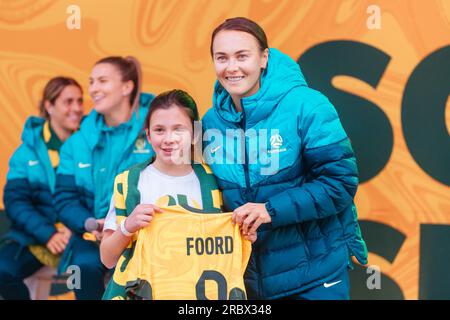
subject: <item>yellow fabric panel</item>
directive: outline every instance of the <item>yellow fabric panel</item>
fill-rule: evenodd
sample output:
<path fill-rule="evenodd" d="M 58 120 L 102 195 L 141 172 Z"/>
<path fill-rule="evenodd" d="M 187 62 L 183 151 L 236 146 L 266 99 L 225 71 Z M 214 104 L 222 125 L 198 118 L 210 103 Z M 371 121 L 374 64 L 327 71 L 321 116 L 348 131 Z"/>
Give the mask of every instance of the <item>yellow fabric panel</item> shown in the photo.
<path fill-rule="evenodd" d="M 212 174 L 212 171 L 208 165 L 204 164 L 202 164 L 203 167 L 208 174 Z"/>
<path fill-rule="evenodd" d="M 213 202 L 213 206 L 217 208 L 221 208 L 222 200 L 222 193 L 218 190 L 213 190 L 212 192 Z"/>
<path fill-rule="evenodd" d="M 128 176 L 129 171 L 125 171 L 125 172 L 118 174 L 115 179 L 114 186 L 114 192 L 113 197 L 114 195 L 115 209 L 121 209 L 126 210 L 125 200 L 128 190 L 128 186 L 127 182 Z M 121 272 L 120 268 L 116 268 L 113 275 L 113 281 L 120 285 L 125 286 L 126 282 L 125 272 Z M 120 229 L 120 223 L 128 217 L 120 215 L 116 215 L 117 225 Z M 130 249 L 136 240 L 138 234 L 134 234 L 127 248 Z M 122 253 L 117 263 L 118 267 L 122 265 L 126 259 Z M 122 195 L 118 190 L 118 184 L 122 182 Z"/>
<path fill-rule="evenodd" d="M 28 248 L 32 255 L 37 259 L 43 264 L 50 267 L 57 268 L 59 264 L 61 256 L 52 254 L 48 248 L 46 246 L 42 245 L 29 245 Z"/>
<path fill-rule="evenodd" d="M 238 288 L 245 292 L 243 277 L 251 252 L 251 245 L 249 241 L 243 239 L 238 226 L 231 223 L 231 213 L 211 214 L 202 214 L 192 213 L 178 206 L 171 206 L 163 209 L 163 213 L 156 214 L 154 219 L 148 227 L 139 231 L 134 253 L 127 267 L 127 282 L 143 279 L 150 283 L 153 295 L 152 299 L 197 299 L 196 292 L 196 286 L 203 272 L 209 270 L 218 272 L 225 277 L 227 285 L 227 298 L 232 288 Z M 205 294 L 208 299 L 218 299 L 218 286 L 212 281 L 206 280 L 205 285 Z"/>
<path fill-rule="evenodd" d="M 50 140 L 51 136 L 51 132 L 49 126 L 49 121 L 46 121 L 44 124 L 43 128 L 43 132 L 44 140 L 46 143 Z"/>
<path fill-rule="evenodd" d="M 113 281 L 119 285 L 121 286 L 125 286 L 126 284 L 127 277 L 126 270 L 123 270 L 123 271 L 119 268 L 116 267 L 114 271 L 113 277 Z M 125 255 L 121 255 L 117 263 L 117 266 L 121 266 L 124 262 L 127 259 L 123 256 Z"/>
<path fill-rule="evenodd" d="M 128 189 L 127 181 L 128 177 L 128 171 L 126 171 L 116 176 L 114 184 L 114 198 L 115 206 L 116 208 L 126 210 L 125 201 L 127 195 Z M 118 185 L 122 183 L 122 195 L 118 190 Z"/>
<path fill-rule="evenodd" d="M 53 168 L 56 168 L 59 164 L 59 151 L 53 150 L 48 149 L 48 153 L 50 160 L 51 163 Z"/>
<path fill-rule="evenodd" d="M 192 199 L 193 205 L 194 208 L 201 209 L 202 208 L 198 202 L 194 199 Z"/>

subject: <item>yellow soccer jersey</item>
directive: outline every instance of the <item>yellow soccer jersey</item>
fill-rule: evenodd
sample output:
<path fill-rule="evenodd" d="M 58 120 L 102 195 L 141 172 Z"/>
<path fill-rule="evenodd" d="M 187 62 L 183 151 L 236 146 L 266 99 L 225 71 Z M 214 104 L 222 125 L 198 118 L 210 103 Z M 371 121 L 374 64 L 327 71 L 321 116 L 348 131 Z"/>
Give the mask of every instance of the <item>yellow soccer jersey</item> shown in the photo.
<path fill-rule="evenodd" d="M 243 277 L 251 252 L 251 246 L 250 242 L 242 238 L 238 225 L 233 225 L 231 221 L 231 213 L 207 214 L 192 213 L 179 206 L 163 207 L 164 212 L 155 214 L 155 218 L 148 227 L 139 231 L 133 255 L 126 268 L 126 291 L 129 298 L 146 299 L 184 299 L 188 300 L 199 299 L 246 299 Z"/>

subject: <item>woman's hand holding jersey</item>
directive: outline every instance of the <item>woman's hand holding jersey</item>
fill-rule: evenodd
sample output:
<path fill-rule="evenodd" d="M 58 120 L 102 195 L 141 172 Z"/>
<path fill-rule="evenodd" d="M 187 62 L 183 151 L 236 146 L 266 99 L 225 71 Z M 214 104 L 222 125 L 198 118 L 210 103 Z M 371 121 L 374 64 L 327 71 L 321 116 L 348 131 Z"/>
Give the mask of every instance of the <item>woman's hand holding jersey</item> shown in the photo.
<path fill-rule="evenodd" d="M 255 242 L 257 237 L 256 232 L 260 225 L 264 223 L 271 223 L 271 218 L 266 208 L 264 203 L 247 203 L 233 210 L 232 221 L 240 226 L 245 239 L 250 240 L 252 243 Z"/>
<path fill-rule="evenodd" d="M 248 240 L 252 243 L 254 243 L 257 239 L 257 234 L 256 232 L 251 234 L 250 233 L 244 236 L 244 239 Z"/>

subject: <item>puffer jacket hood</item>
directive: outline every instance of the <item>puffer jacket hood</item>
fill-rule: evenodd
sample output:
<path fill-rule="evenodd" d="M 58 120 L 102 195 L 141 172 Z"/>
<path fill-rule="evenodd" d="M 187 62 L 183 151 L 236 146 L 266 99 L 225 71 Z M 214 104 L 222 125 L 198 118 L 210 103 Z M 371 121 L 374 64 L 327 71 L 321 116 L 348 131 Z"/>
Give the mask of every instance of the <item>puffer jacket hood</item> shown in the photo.
<path fill-rule="evenodd" d="M 46 119 L 38 117 L 32 116 L 30 116 L 25 123 L 24 128 L 22 132 L 21 138 L 24 143 L 30 147 L 35 147 L 37 144 L 41 139 L 41 135 L 43 128 Z"/>

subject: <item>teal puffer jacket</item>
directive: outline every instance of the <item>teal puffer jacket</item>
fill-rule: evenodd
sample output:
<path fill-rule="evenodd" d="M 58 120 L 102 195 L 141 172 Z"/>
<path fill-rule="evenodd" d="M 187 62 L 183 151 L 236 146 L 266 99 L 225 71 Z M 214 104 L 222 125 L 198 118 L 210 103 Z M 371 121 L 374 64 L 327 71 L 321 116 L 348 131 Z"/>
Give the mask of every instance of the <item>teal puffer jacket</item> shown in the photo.
<path fill-rule="evenodd" d="M 55 224 L 57 220 L 57 214 L 53 204 L 53 194 L 55 183 L 55 173 L 48 154 L 48 150 L 42 135 L 45 119 L 37 117 L 28 117 L 22 135 L 22 143 L 10 159 L 6 185 L 4 191 L 4 198 L 5 210 L 12 224 L 9 232 L 5 238 L 15 240 L 23 246 L 27 246 L 31 244 L 46 244 L 51 237 L 56 231 Z"/>
<path fill-rule="evenodd" d="M 360 232 L 354 198 L 358 184 L 358 174 L 356 160 L 349 140 L 334 107 L 324 95 L 308 87 L 297 63 L 276 49 L 270 49 L 268 64 L 261 77 L 260 89 L 254 95 L 241 99 L 243 112 L 236 112 L 230 96 L 219 83 L 215 84 L 212 108 L 207 112 L 202 121 L 205 135 L 204 156 L 216 176 L 221 189 L 226 210 L 232 210 L 248 202 L 265 203 L 273 222 L 263 225 L 258 229 L 258 235 L 246 273 L 245 280 L 248 297 L 255 299 L 274 299 L 292 295 L 324 283 L 334 278 L 351 264 L 351 255 L 355 256 L 363 264 L 367 263 L 367 249 Z"/>

